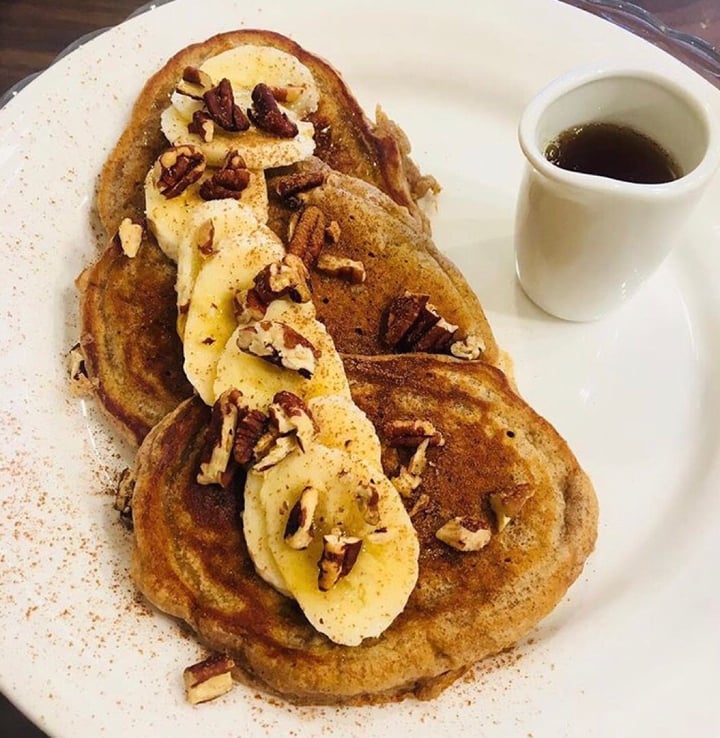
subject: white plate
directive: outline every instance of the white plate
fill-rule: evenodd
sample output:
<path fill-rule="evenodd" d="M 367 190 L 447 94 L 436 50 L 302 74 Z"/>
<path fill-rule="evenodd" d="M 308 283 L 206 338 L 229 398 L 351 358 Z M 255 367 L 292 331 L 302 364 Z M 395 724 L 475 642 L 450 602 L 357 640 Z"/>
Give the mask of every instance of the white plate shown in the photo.
<path fill-rule="evenodd" d="M 502 3 L 419 2 L 396 10 L 381 0 L 361 3 L 275 2 L 259 10 L 245 2 L 179 0 L 123 24 L 73 53 L 41 76 L 0 112 L 0 216 L 5 267 L 1 303 L 0 359 L 4 384 L 0 406 L 1 539 L 0 686 L 32 718 L 55 736 L 240 735 L 349 736 L 480 734 L 490 736 L 707 736 L 720 734 L 716 685 L 720 676 L 720 593 L 716 569 L 720 556 L 720 385 L 714 379 L 720 355 L 720 249 L 719 182 L 698 214 L 685 242 L 627 308 L 598 324 L 572 325 L 545 317 L 524 298 L 513 279 L 512 218 L 521 163 L 514 130 L 523 105 L 545 82 L 574 65 L 612 59 L 661 67 L 688 85 L 699 86 L 718 115 L 720 94 L 666 54 L 594 17 L 549 0 L 506 0 Z M 73 279 L 99 248 L 90 222 L 95 179 L 145 78 L 178 48 L 218 31 L 241 26 L 264 27 L 287 33 L 340 68 L 368 111 L 378 101 L 409 133 L 418 162 L 445 186 L 435 227 L 438 244 L 464 269 L 486 307 L 499 340 L 515 357 L 519 384 L 528 400 L 563 432 L 596 483 L 602 512 L 598 549 L 568 597 L 517 651 L 485 664 L 434 702 L 339 710 L 292 708 L 238 686 L 229 696 L 196 709 L 184 703 L 180 671 L 203 652 L 176 624 L 136 602 L 127 572 L 129 543 L 107 494 L 128 458 L 91 406 L 68 397 L 62 356 L 77 338 L 77 308 Z"/>

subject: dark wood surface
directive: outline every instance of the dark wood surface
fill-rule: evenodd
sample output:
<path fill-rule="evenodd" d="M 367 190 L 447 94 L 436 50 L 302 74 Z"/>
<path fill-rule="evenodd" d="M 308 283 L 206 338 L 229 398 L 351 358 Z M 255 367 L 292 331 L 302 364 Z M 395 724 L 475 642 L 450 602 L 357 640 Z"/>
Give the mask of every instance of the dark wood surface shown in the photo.
<path fill-rule="evenodd" d="M 142 0 L 7 0 L 0 0 L 0 94 L 25 77 L 46 68 L 65 47 L 83 35 L 121 22 L 142 4 Z M 720 0 L 636 0 L 636 4 L 653 13 L 669 26 L 699 36 L 720 50 Z M 4 738 L 40 738 L 44 735 L 15 710 L 5 698 L 0 695 L 0 735 Z"/>

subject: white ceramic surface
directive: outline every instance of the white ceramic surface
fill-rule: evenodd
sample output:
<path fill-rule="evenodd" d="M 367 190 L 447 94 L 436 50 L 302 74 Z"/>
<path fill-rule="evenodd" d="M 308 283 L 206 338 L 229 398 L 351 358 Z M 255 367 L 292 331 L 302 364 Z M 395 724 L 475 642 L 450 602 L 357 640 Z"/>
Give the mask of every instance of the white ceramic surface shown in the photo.
<path fill-rule="evenodd" d="M 0 430 L 0 688 L 54 736 L 294 736 L 457 735 L 567 737 L 719 735 L 720 719 L 716 688 L 720 674 L 720 590 L 715 586 L 720 555 L 720 387 L 716 380 L 720 348 L 720 218 L 717 214 L 718 181 L 686 232 L 684 242 L 626 308 L 596 324 L 573 324 L 551 319 L 526 299 L 515 280 L 512 241 L 515 200 L 523 164 L 516 140 L 517 121 L 531 96 L 551 79 L 580 64 L 614 60 L 676 70 L 717 109 L 720 94 L 660 52 L 603 21 L 549 0 L 507 0 L 503 3 L 423 2 L 396 8 L 378 0 L 360 3 L 274 2 L 262 7 L 237 0 L 179 0 L 120 26 L 71 54 L 33 82 L 0 113 L 0 229 L 3 246 Z M 566 600 L 516 651 L 481 666 L 436 701 L 356 709 L 293 708 L 238 686 L 227 698 L 195 708 L 183 700 L 181 672 L 203 650 L 174 623 L 137 602 L 127 575 L 129 542 L 107 495 L 130 456 L 91 405 L 68 396 L 62 357 L 77 337 L 77 308 L 73 278 L 99 250 L 91 215 L 96 173 L 123 127 L 131 102 L 149 73 L 180 47 L 217 31 L 242 26 L 276 28 L 334 61 L 370 111 L 378 100 L 409 132 L 418 162 L 445 185 L 434 226 L 438 244 L 466 273 L 483 300 L 500 342 L 515 358 L 518 382 L 528 400 L 565 435 L 597 486 L 602 510 L 598 549 Z"/>
<path fill-rule="evenodd" d="M 720 128 L 703 97 L 693 95 L 683 84 L 682 77 L 657 74 L 651 67 L 604 66 L 574 69 L 543 88 L 524 111 L 519 126 L 519 142 L 527 163 L 518 197 L 515 238 L 517 275 L 526 294 L 550 314 L 569 320 L 596 320 L 631 299 L 644 281 L 651 277 L 680 239 L 720 162 Z M 654 141 L 669 155 L 682 174 L 671 182 L 644 184 L 564 169 L 548 161 L 545 150 L 567 130 L 590 123 L 614 125 L 634 130 Z"/>

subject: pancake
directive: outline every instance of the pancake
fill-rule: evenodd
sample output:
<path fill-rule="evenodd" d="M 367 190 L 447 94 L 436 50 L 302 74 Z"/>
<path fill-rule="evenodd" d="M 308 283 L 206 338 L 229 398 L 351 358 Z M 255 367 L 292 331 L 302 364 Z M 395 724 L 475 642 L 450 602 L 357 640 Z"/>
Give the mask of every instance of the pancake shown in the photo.
<path fill-rule="evenodd" d="M 182 375 L 182 348 L 175 334 L 175 266 L 164 257 L 152 235 L 145 232 L 142 247 L 132 260 L 119 252 L 116 240 L 117 227 L 126 218 L 138 223 L 144 219 L 144 178 L 167 143 L 160 127 L 160 116 L 183 70 L 231 48 L 247 44 L 269 46 L 291 53 L 310 69 L 320 92 L 317 111 L 309 115 L 315 127 L 316 158 L 281 172 L 268 172 L 268 177 L 317 166 L 321 159 L 329 172 L 325 183 L 300 197 L 306 204 L 322 208 L 328 221 L 340 223 L 340 239 L 327 253 L 361 261 L 368 275 L 364 283 L 355 285 L 320 272 L 313 275 L 315 306 L 340 351 L 375 355 L 391 351 L 383 337 L 389 301 L 406 289 L 429 296 L 443 317 L 466 333 L 479 336 L 485 349 L 484 358 L 493 364 L 498 362 L 498 350 L 479 302 L 455 268 L 440 254 L 428 236 L 429 225 L 416 200 L 439 188 L 432 177 L 423 176 L 409 157 L 411 147 L 401 130 L 378 109 L 376 124 L 369 121 L 336 69 L 287 38 L 269 31 L 243 30 L 218 35 L 180 51 L 148 80 L 134 105 L 128 125 L 107 160 L 100 177 L 96 205 L 110 242 L 105 254 L 79 278 L 82 328 L 80 341 L 91 382 L 103 407 L 134 442 L 139 443 L 153 425 L 193 391 Z M 277 199 L 272 203 L 270 224 L 282 239 L 287 240 L 289 220 L 297 213 L 295 207 Z"/>
<path fill-rule="evenodd" d="M 138 257 L 130 260 L 115 239 L 98 261 L 82 273 L 77 281 L 82 296 L 81 309 L 81 345 L 85 361 L 85 367 L 100 404 L 128 440 L 138 445 L 149 429 L 182 401 L 192 395 L 193 389 L 184 374 L 182 345 L 175 329 L 177 314 L 174 293 L 176 268 L 150 237 L 146 237 L 141 245 Z"/>
<path fill-rule="evenodd" d="M 419 487 L 405 500 L 420 541 L 419 578 L 405 609 L 381 636 L 352 647 L 334 644 L 310 626 L 297 605 L 260 579 L 248 555 L 241 524 L 242 490 L 196 485 L 195 478 L 208 434 L 210 410 L 195 398 L 185 401 L 149 433 L 139 450 L 135 464 L 133 577 L 140 591 L 161 610 L 188 623 L 207 647 L 230 655 L 236 664 L 235 677 L 299 704 L 362 704 L 396 700 L 409 696 L 433 698 L 479 660 L 514 645 L 560 602 L 594 547 L 598 510 L 592 485 L 558 432 L 513 392 L 502 372 L 482 362 L 423 355 L 344 358 L 354 399 L 376 425 L 383 445 L 383 465 L 390 476 L 404 460 L 388 438 L 389 421 L 406 418 L 429 420 L 443 434 L 445 445 L 428 448 L 428 464 Z M 479 551 L 459 551 L 436 538 L 437 529 L 454 516 L 472 516 L 493 531 L 488 544 Z M 501 532 L 490 495 L 522 485 L 533 493 Z"/>
<path fill-rule="evenodd" d="M 373 184 L 407 209 L 420 223 L 426 221 L 415 201 L 431 190 L 438 190 L 437 183 L 430 177 L 423 177 L 409 156 L 410 146 L 402 131 L 379 110 L 377 123 L 371 122 L 337 71 L 328 63 L 284 36 L 270 31 L 246 29 L 223 33 L 187 47 L 176 54 L 148 80 L 135 103 L 127 126 L 108 158 L 101 174 L 97 196 L 98 214 L 109 238 L 113 237 L 123 219 L 141 220 L 144 216 L 143 183 L 147 173 L 157 157 L 168 144 L 161 130 L 159 118 L 186 66 L 198 66 L 207 59 L 229 49 L 248 44 L 273 47 L 297 57 L 311 72 L 320 91 L 318 110 L 309 116 L 316 130 L 316 155 L 338 171 L 349 173 Z"/>
<path fill-rule="evenodd" d="M 337 243 L 328 245 L 322 252 L 363 263 L 367 278 L 358 285 L 311 268 L 312 297 L 319 319 L 324 322 L 339 352 L 372 355 L 386 354 L 394 349 L 386 341 L 388 308 L 394 299 L 406 290 L 429 296 L 442 318 L 459 327 L 462 336 L 476 335 L 484 345 L 483 360 L 497 365 L 501 355 L 479 301 L 457 269 L 440 252 L 408 211 L 372 185 L 350 176 L 327 170 L 325 183 L 303 195 L 305 205 L 320 208 L 327 222 L 337 221 L 341 232 Z M 81 281 L 81 344 L 87 356 L 88 375 L 98 388 L 98 399 L 109 414 L 139 443 L 153 425 L 193 391 L 183 376 L 182 347 L 176 333 L 175 265 L 162 254 L 151 234 L 146 234 L 141 248 L 133 259 L 125 256 L 114 241 L 97 263 L 87 269 Z M 271 226 L 286 240 L 290 210 L 275 203 Z"/>

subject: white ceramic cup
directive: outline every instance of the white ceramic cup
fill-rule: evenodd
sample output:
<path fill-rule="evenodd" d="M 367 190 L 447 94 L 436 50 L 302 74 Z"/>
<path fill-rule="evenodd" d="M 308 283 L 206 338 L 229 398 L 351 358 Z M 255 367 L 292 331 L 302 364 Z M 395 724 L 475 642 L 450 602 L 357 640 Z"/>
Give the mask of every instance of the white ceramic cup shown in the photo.
<path fill-rule="evenodd" d="M 527 105 L 519 125 L 519 143 L 527 161 L 517 203 L 515 235 L 516 266 L 519 280 L 528 297 L 547 312 L 566 320 L 585 321 L 597 319 L 626 301 L 657 268 L 679 240 L 682 231 L 720 162 L 720 139 L 706 104 L 674 81 L 650 70 L 605 67 L 572 71 L 549 84 Z M 565 170 L 545 159 L 545 146 L 568 128 L 592 122 L 615 124 L 632 128 L 655 141 L 674 159 L 683 174 L 676 180 L 661 184 L 639 184 Z"/>

